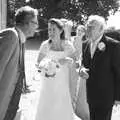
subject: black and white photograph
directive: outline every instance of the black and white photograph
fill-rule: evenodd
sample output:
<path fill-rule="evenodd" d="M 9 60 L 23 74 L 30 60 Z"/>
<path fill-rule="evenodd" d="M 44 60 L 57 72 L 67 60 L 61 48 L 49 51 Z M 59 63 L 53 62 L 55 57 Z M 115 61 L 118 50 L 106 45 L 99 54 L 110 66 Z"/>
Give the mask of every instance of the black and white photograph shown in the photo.
<path fill-rule="evenodd" d="M 0 120 L 120 120 L 120 0 L 0 0 Z"/>

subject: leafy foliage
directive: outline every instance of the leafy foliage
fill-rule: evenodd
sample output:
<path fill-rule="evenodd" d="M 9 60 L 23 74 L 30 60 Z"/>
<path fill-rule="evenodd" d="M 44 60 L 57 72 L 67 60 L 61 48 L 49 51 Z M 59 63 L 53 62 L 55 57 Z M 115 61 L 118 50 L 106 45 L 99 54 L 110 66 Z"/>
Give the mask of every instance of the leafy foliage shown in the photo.
<path fill-rule="evenodd" d="M 40 33 L 42 38 L 44 38 L 46 36 L 47 32 L 47 25 L 48 19 L 53 17 L 60 18 L 64 18 L 69 19 L 73 21 L 75 22 L 73 23 L 78 23 L 82 24 L 85 22 L 89 15 L 93 14 L 97 14 L 102 16 L 106 18 L 106 20 L 109 15 L 109 10 L 113 14 L 117 11 L 119 7 L 118 0 L 29 0 L 29 2 L 24 2 L 27 0 L 8 0 L 8 15 L 7 13 L 8 18 L 7 20 L 8 26 L 12 26 L 14 23 L 14 16 L 15 10 L 22 6 L 27 5 L 29 5 L 39 10 L 39 17 L 38 15 L 39 22 L 39 26 L 41 31 Z"/>
<path fill-rule="evenodd" d="M 8 24 L 9 26 L 13 19 L 14 21 L 14 16 L 15 10 L 22 6 L 27 5 L 29 5 L 37 9 L 39 9 L 39 13 L 40 13 L 39 19 L 42 21 L 47 22 L 48 19 L 52 17 L 63 18 L 65 18 L 73 20 L 79 23 L 84 23 L 88 16 L 92 14 L 97 14 L 103 16 L 107 19 L 107 16 L 109 16 L 109 11 L 112 11 L 113 15 L 114 13 L 114 12 L 118 10 L 119 4 L 118 5 L 118 0 L 29 0 L 28 4 L 27 2 L 26 4 L 26 0 L 7 0 L 8 4 Z M 41 26 L 44 27 L 44 26 L 45 25 Z"/>
<path fill-rule="evenodd" d="M 47 32 L 45 28 L 47 28 L 47 24 L 46 24 L 49 18 L 55 17 L 56 18 L 64 18 L 72 20 L 75 23 L 74 26 L 75 29 L 76 23 L 84 24 L 89 15 L 93 14 L 97 14 L 102 16 L 106 18 L 106 20 L 109 15 L 109 11 L 112 11 L 113 14 L 117 11 L 119 7 L 118 0 L 30 0 L 27 4 L 33 7 L 38 9 L 39 11 L 39 26 L 42 31 L 40 32 L 43 36 L 43 40 Z"/>
<path fill-rule="evenodd" d="M 74 20 L 81 23 L 82 21 L 82 23 L 86 20 L 89 15 L 93 14 L 97 14 L 105 17 L 106 19 L 108 15 L 109 17 L 109 11 L 112 10 L 113 12 L 117 11 L 118 7 L 119 7 L 118 0 L 30 0 L 30 2 L 28 4 L 35 8 L 39 9 L 39 10 L 41 17 L 48 19 L 52 17 L 56 17 L 60 18 L 62 17 Z"/>
<path fill-rule="evenodd" d="M 17 9 L 25 5 L 26 5 L 26 4 L 25 0 L 7 0 L 7 26 L 9 27 L 14 25 L 14 16 L 16 9 Z"/>

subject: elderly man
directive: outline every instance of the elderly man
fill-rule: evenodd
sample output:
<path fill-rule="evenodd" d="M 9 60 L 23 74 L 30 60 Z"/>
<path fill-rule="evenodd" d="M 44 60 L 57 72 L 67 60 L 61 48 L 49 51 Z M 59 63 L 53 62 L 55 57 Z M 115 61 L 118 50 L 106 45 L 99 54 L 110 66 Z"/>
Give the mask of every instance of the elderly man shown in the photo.
<path fill-rule="evenodd" d="M 38 22 L 37 17 L 38 11 L 28 6 L 24 6 L 17 10 L 16 13 L 15 17 L 16 19 L 16 26 L 12 28 L 8 28 L 4 30 L 0 31 L 0 74 L 0 120 L 12 120 L 15 118 L 19 103 L 20 98 L 24 84 L 25 75 L 24 66 L 24 44 L 26 40 L 27 37 L 32 36 L 33 36 L 35 31 L 38 27 Z"/>
<path fill-rule="evenodd" d="M 102 17 L 97 15 L 93 15 L 89 17 L 88 20 L 86 24 L 86 35 L 89 42 L 83 44 L 83 58 L 82 62 L 85 68 L 89 69 L 88 73 L 89 75 L 89 77 L 86 82 L 87 92 L 87 101 L 89 105 L 90 115 L 90 120 L 109 120 L 111 119 L 112 109 L 114 103 L 118 103 L 119 100 L 120 102 L 120 43 L 111 38 L 106 37 L 104 34 L 105 26 L 106 26 L 105 19 Z"/>

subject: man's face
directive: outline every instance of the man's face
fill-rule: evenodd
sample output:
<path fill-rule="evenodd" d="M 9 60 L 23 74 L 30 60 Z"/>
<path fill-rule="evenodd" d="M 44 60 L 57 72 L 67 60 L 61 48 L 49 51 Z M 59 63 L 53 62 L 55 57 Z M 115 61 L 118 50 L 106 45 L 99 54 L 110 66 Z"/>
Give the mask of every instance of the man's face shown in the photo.
<path fill-rule="evenodd" d="M 34 18 L 29 21 L 28 27 L 27 31 L 28 29 L 28 37 L 29 37 L 33 36 L 35 32 L 38 27 L 38 20 L 36 15 Z"/>
<path fill-rule="evenodd" d="M 97 40 L 100 36 L 101 35 L 101 31 L 102 31 L 100 23 L 97 21 L 88 21 L 86 25 L 86 35 L 87 39 L 94 41 L 93 42 Z"/>

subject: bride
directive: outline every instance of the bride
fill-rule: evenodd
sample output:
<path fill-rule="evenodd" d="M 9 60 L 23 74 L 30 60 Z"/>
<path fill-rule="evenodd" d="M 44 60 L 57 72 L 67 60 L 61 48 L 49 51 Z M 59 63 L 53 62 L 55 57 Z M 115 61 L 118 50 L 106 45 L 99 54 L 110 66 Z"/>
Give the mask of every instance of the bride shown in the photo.
<path fill-rule="evenodd" d="M 36 110 L 35 120 L 73 120 L 73 111 L 69 89 L 69 67 L 72 63 L 72 59 L 69 56 L 74 52 L 74 48 L 70 42 L 66 40 L 65 40 L 63 27 L 63 23 L 58 19 L 53 18 L 49 20 L 48 24 L 48 28 L 49 40 L 43 42 L 40 48 L 38 57 L 37 62 L 38 71 L 40 75 L 40 84 L 41 86 L 39 100 Z"/>

